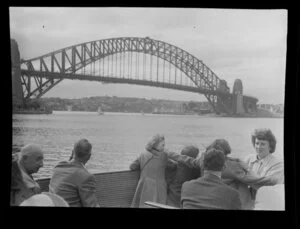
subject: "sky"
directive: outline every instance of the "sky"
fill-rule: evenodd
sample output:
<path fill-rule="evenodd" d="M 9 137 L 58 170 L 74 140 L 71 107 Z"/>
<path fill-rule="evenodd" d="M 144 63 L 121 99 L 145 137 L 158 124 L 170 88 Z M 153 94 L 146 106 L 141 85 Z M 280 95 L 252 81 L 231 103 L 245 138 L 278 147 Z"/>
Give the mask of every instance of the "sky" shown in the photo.
<path fill-rule="evenodd" d="M 243 93 L 258 98 L 260 104 L 268 103 L 277 104 L 284 103 L 285 72 L 286 62 L 287 22 L 287 10 L 256 10 L 181 8 L 138 8 L 98 7 L 94 8 L 10 7 L 9 11 L 10 17 L 10 36 L 18 42 L 21 58 L 29 59 L 80 43 L 96 40 L 118 37 L 150 37 L 179 47 L 200 59 L 220 78 L 225 80 L 232 91 L 235 79 L 241 79 L 243 83 Z M 144 86 L 120 84 L 104 84 L 96 82 L 73 80 L 64 80 L 44 95 L 44 97 L 78 98 L 96 96 L 103 96 L 134 97 L 150 99 L 162 99 L 184 101 L 207 101 L 203 95 L 194 93 Z"/>

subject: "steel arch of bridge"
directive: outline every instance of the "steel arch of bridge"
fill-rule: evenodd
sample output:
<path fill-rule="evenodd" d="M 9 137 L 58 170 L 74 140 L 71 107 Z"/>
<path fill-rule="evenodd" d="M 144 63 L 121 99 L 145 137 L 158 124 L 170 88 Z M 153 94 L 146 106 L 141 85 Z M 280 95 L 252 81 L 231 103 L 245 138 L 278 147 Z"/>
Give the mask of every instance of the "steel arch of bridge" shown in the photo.
<path fill-rule="evenodd" d="M 191 89 L 190 91 L 198 92 L 204 95 L 218 114 L 219 110 L 217 104 L 221 105 L 229 114 L 231 109 L 225 101 L 231 96 L 228 86 L 220 85 L 226 81 L 222 80 L 208 67 L 200 60 L 194 56 L 180 48 L 162 41 L 151 39 L 148 37 L 144 38 L 134 37 L 120 37 L 87 42 L 65 48 L 34 58 L 27 60 L 21 60 L 21 79 L 23 86 L 25 99 L 38 98 L 40 97 L 64 79 L 75 79 L 93 80 L 93 78 L 86 78 L 75 73 L 91 63 L 113 54 L 127 52 L 139 52 L 152 55 L 167 61 L 183 72 L 195 84 L 196 88 Z M 179 85 L 165 85 L 158 82 L 156 84 L 151 81 L 153 86 L 164 87 L 189 91 L 189 89 Z M 139 84 L 144 85 L 149 85 L 149 82 L 131 82 L 127 80 L 127 83 Z M 36 87 L 34 90 L 31 86 L 31 77 L 33 77 Z M 39 69 L 34 68 L 34 63 L 38 65 Z M 42 78 L 46 78 L 46 81 L 43 82 Z M 105 81 L 104 77 L 99 81 Z M 120 79 L 117 83 L 123 83 Z M 110 79 L 113 81 L 113 77 Z"/>

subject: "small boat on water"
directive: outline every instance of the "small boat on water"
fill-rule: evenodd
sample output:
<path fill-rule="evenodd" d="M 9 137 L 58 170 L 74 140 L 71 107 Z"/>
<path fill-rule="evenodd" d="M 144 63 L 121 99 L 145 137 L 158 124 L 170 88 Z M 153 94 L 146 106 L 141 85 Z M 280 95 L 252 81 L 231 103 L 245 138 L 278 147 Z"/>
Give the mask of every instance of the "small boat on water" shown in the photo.
<path fill-rule="evenodd" d="M 103 115 L 104 113 L 101 108 L 101 106 L 99 106 L 97 111 L 98 115 Z"/>

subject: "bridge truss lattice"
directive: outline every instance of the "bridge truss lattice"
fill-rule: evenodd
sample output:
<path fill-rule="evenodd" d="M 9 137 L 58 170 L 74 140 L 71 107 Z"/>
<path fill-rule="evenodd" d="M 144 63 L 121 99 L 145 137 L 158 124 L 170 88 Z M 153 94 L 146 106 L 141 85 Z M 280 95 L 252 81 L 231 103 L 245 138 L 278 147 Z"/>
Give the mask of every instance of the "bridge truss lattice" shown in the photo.
<path fill-rule="evenodd" d="M 211 105 L 215 112 L 220 113 L 220 105 L 225 113 L 230 113 L 231 106 L 227 104 L 231 96 L 225 80 L 221 80 L 212 70 L 196 57 L 180 48 L 162 41 L 152 39 L 148 37 L 144 38 L 134 37 L 120 37 L 93 41 L 75 45 L 68 47 L 34 58 L 27 60 L 21 60 L 21 80 L 23 87 L 24 99 L 39 98 L 59 83 L 64 79 L 70 79 L 93 80 L 105 82 L 137 84 L 168 88 L 187 91 L 197 92 L 204 95 Z M 164 73 L 165 69 L 171 66 L 176 67 L 175 76 L 175 83 L 159 80 L 158 74 L 150 79 L 136 79 L 129 75 L 127 78 L 117 77 L 113 75 L 105 74 L 99 70 L 97 75 L 83 73 L 79 71 L 97 62 L 113 56 L 125 57 L 127 52 L 128 59 L 132 58 L 133 53 L 137 53 L 150 55 L 152 64 L 152 57 L 157 57 L 157 74 L 158 68 L 162 68 Z M 187 77 L 192 84 L 186 86 L 182 81 L 182 72 L 184 77 Z M 181 75 L 176 82 L 176 76 L 178 69 Z M 158 59 L 163 60 L 163 66 L 159 63 Z M 120 74 L 122 69 L 120 61 Z M 170 66 L 165 66 L 166 61 Z"/>

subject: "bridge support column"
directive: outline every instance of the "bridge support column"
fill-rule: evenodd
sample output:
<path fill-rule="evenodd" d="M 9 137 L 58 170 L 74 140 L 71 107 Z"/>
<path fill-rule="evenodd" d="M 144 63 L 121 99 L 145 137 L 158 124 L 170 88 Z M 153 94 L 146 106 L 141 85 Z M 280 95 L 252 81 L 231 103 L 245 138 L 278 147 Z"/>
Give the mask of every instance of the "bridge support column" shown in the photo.
<path fill-rule="evenodd" d="M 231 114 L 233 113 L 232 106 L 233 100 L 231 96 L 220 96 L 219 94 L 217 101 L 217 109 L 220 113 Z"/>
<path fill-rule="evenodd" d="M 11 68 L 12 74 L 12 94 L 13 108 L 16 107 L 22 107 L 23 105 L 23 101 L 24 97 L 23 92 L 21 80 L 20 60 L 20 56 L 17 42 L 13 39 L 11 39 L 11 56 L 12 70 Z"/>
<path fill-rule="evenodd" d="M 232 105 L 233 109 L 233 113 L 238 115 L 241 114 L 245 113 L 243 97 L 243 88 L 242 81 L 240 79 L 236 79 L 234 83 L 233 90 L 233 103 Z"/>
<path fill-rule="evenodd" d="M 240 92 L 236 92 L 238 93 L 234 94 L 234 114 L 241 114 L 245 113 L 245 110 L 247 113 L 247 109 L 248 108 L 244 109 L 243 99 L 243 96 Z"/>

